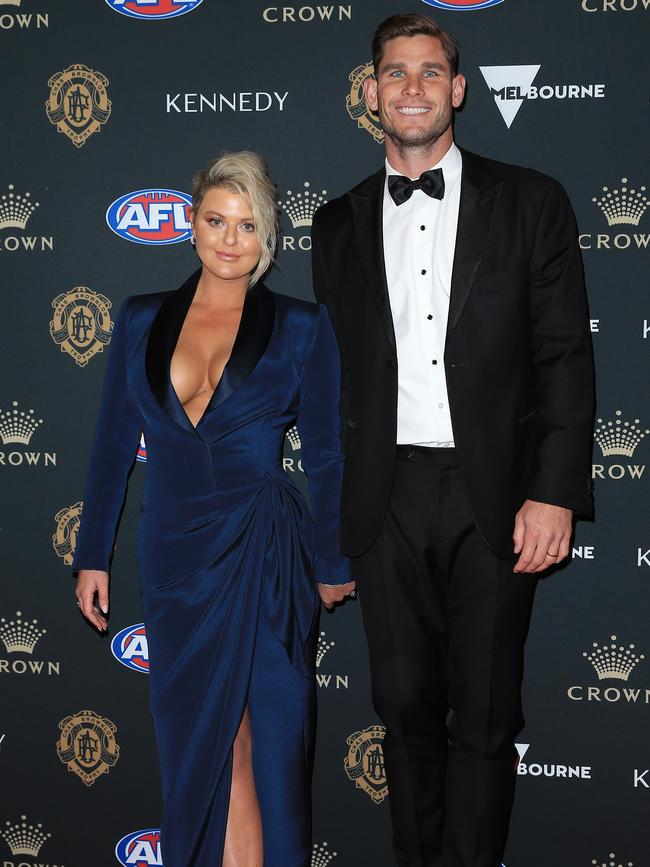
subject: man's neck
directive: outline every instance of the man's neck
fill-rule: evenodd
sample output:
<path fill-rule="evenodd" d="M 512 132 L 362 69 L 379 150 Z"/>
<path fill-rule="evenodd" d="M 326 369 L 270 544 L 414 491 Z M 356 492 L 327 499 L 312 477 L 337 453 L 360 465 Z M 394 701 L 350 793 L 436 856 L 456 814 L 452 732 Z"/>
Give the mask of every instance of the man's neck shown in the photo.
<path fill-rule="evenodd" d="M 441 161 L 453 144 L 453 136 L 450 129 L 431 145 L 420 148 L 405 148 L 399 145 L 387 136 L 385 141 L 386 157 L 390 166 L 398 172 L 410 178 L 414 179 Z"/>

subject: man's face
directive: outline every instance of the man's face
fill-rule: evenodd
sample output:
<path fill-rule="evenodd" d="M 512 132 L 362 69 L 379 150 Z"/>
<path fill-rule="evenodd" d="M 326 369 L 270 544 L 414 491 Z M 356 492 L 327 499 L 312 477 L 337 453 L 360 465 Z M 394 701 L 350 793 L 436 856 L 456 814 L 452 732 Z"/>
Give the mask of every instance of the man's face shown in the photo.
<path fill-rule="evenodd" d="M 371 110 L 377 113 L 387 135 L 401 148 L 420 148 L 432 145 L 451 127 L 452 109 L 461 106 L 465 89 L 465 79 L 461 74 L 453 77 L 440 40 L 436 37 L 420 35 L 412 37 L 398 37 L 386 43 L 379 69 L 375 71 L 375 79 L 367 79 L 364 83 L 366 99 Z"/>

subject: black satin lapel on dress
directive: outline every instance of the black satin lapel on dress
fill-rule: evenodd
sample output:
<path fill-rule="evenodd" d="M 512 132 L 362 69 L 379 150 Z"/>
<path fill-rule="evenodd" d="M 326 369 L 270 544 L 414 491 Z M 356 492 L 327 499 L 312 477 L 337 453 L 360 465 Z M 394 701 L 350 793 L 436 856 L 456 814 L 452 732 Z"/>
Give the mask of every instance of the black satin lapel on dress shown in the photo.
<path fill-rule="evenodd" d="M 382 216 L 385 173 L 383 170 L 374 175 L 363 185 L 350 195 L 356 247 L 359 253 L 363 268 L 366 274 L 370 293 L 377 307 L 385 334 L 391 346 L 395 349 L 395 338 L 385 270 L 383 242 L 383 225 Z"/>
<path fill-rule="evenodd" d="M 194 297 L 202 269 L 198 269 L 181 287 L 163 302 L 152 324 L 146 348 L 145 363 L 147 379 L 152 392 L 160 405 L 167 414 L 182 427 L 195 431 L 172 385 L 170 373 L 172 357 L 188 311 Z"/>
<path fill-rule="evenodd" d="M 242 313 L 240 324 L 230 357 L 203 415 L 197 425 L 197 429 L 214 409 L 236 390 L 252 371 L 266 350 L 273 330 L 275 319 L 275 303 L 272 293 L 262 284 L 256 284 L 247 294 Z"/>
<path fill-rule="evenodd" d="M 477 272 L 488 243 L 490 227 L 493 219 L 503 182 L 487 183 L 480 170 L 480 159 L 463 151 L 463 164 L 459 213 L 454 260 L 452 274 L 448 323 L 447 332 L 451 331 L 456 325 L 469 295 Z"/>

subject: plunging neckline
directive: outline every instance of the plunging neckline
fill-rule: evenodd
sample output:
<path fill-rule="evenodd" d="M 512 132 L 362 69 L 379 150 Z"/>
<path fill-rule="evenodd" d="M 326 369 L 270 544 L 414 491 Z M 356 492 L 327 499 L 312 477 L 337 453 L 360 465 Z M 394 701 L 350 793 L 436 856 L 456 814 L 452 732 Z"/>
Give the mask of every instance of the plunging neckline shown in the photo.
<path fill-rule="evenodd" d="M 189 423 L 196 431 L 204 418 L 211 404 L 213 398 L 223 378 L 227 368 L 233 356 L 242 326 L 248 293 L 244 298 L 240 317 L 231 349 L 214 388 L 212 390 L 209 398 L 196 424 L 193 423 L 184 405 L 179 396 L 172 379 L 171 370 L 174 356 L 185 324 L 193 303 L 198 285 L 198 281 L 195 289 L 182 321 L 175 344 L 169 357 L 167 374 L 169 381 L 169 385 L 173 393 L 180 408 L 186 416 Z"/>
<path fill-rule="evenodd" d="M 275 304 L 272 293 L 262 284 L 256 284 L 246 295 L 239 324 L 231 352 L 219 379 L 201 416 L 195 426 L 191 421 L 171 381 L 171 362 L 184 324 L 195 295 L 201 273 L 199 268 L 180 289 L 173 293 L 163 302 L 154 318 L 148 338 L 145 362 L 147 378 L 151 389 L 158 402 L 171 418 L 184 428 L 197 433 L 209 414 L 237 389 L 252 371 L 267 348 L 275 324 Z"/>

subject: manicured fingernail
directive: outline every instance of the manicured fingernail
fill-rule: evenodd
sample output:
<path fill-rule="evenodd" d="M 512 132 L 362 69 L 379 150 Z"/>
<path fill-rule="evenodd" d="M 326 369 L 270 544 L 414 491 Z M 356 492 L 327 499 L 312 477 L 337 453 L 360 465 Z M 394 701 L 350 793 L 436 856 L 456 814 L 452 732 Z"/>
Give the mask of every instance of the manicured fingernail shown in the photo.
<path fill-rule="evenodd" d="M 100 606 L 103 613 L 106 614 L 108 613 L 108 606 L 104 605 L 102 605 Z"/>

